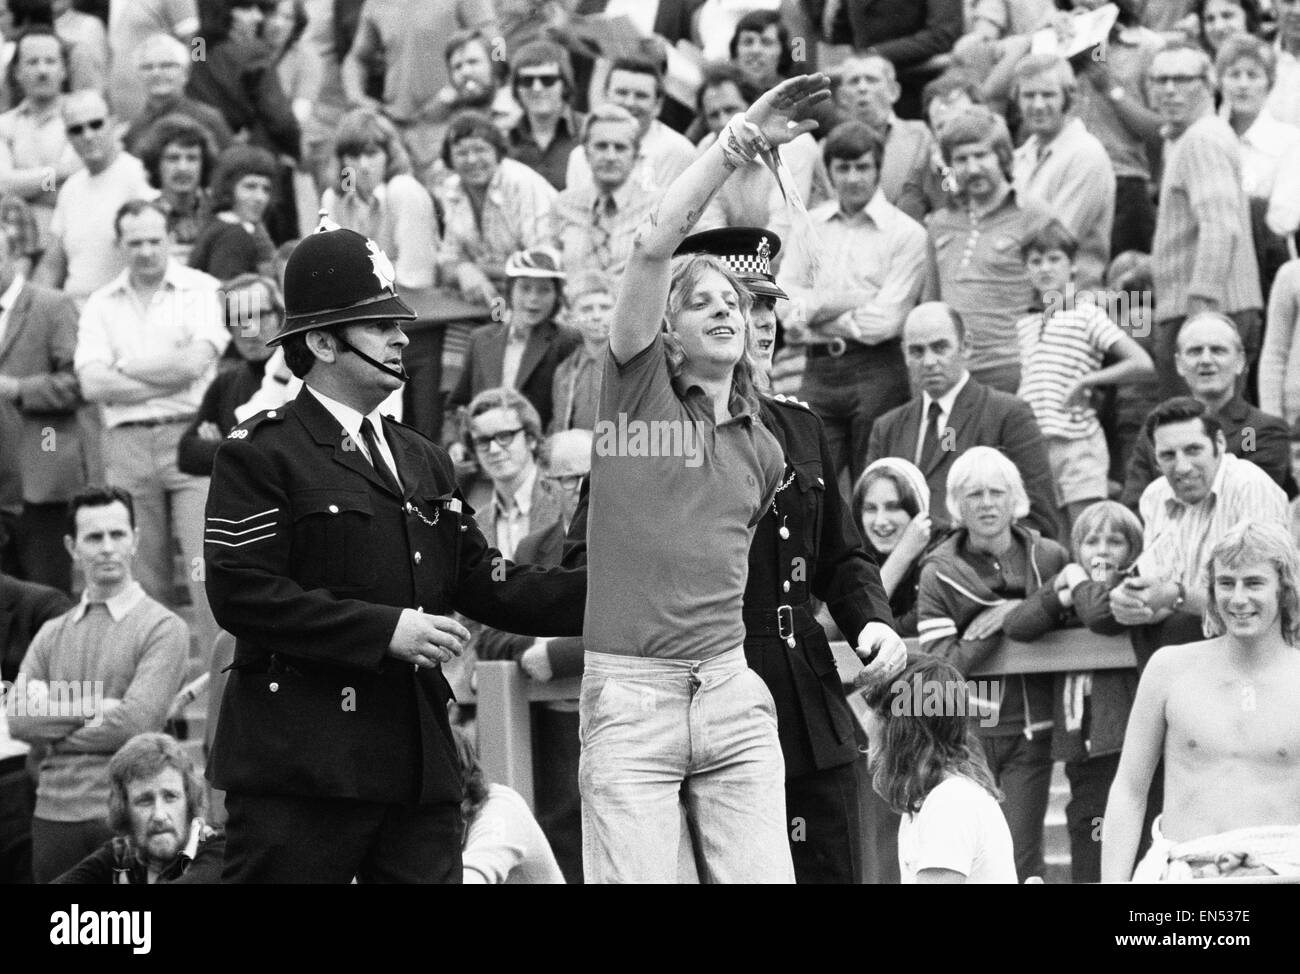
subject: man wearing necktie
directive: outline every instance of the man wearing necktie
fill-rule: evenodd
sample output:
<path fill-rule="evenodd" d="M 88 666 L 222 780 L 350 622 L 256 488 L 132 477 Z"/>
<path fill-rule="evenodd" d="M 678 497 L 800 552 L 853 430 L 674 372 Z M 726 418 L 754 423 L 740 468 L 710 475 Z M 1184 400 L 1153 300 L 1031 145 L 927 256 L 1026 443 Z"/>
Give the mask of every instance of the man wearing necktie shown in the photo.
<path fill-rule="evenodd" d="M 305 383 L 294 402 L 259 414 L 234 429 L 217 453 L 205 523 L 207 586 L 218 623 L 236 636 L 234 663 L 224 695 L 207 774 L 226 793 L 228 845 L 223 879 L 233 882 L 460 882 L 462 785 L 445 709 L 451 693 L 440 666 L 462 652 L 469 632 L 451 616 L 456 611 L 501 629 L 535 635 L 575 635 L 581 631 L 586 574 L 515 567 L 489 546 L 457 491 L 448 454 L 417 432 L 379 413 L 379 404 L 404 383 L 402 321 L 416 317 L 394 291 L 392 264 L 375 243 L 350 230 L 320 228 L 294 250 L 285 272 L 286 322 L 271 344 L 283 344 L 287 366 Z"/>

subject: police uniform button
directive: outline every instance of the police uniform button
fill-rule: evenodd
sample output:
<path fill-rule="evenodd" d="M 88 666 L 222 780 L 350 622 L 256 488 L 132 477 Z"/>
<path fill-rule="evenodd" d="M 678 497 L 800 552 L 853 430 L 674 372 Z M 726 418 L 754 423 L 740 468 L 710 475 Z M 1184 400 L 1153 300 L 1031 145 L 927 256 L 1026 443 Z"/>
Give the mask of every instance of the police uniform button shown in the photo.
<path fill-rule="evenodd" d="M 269 684 L 269 690 L 273 693 L 278 692 L 279 688 L 279 684 L 277 682 L 273 682 Z"/>
<path fill-rule="evenodd" d="M 790 536 L 790 532 L 788 528 L 783 525 L 779 528 L 778 532 L 779 536 L 782 540 L 787 540 Z"/>
<path fill-rule="evenodd" d="M 267 417 L 272 419 L 276 418 L 276 410 L 268 410 Z"/>
<path fill-rule="evenodd" d="M 819 486 L 824 486 L 824 482 L 823 478 L 819 477 L 817 479 Z"/>
<path fill-rule="evenodd" d="M 333 514 L 339 513 L 339 506 L 332 504 L 328 507 L 328 511 Z"/>
<path fill-rule="evenodd" d="M 791 584 L 788 580 L 784 582 L 782 587 L 783 592 L 789 592 L 791 588 Z"/>
<path fill-rule="evenodd" d="M 420 564 L 422 560 L 422 555 L 419 551 L 415 551 L 413 558 L 416 565 Z"/>

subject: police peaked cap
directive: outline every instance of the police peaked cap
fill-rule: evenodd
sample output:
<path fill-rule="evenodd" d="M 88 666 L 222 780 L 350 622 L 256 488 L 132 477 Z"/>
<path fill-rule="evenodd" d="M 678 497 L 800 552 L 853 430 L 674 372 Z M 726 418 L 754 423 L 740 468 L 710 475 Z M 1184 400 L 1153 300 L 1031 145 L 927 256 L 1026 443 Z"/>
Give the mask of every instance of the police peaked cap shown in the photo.
<path fill-rule="evenodd" d="M 674 256 L 694 254 L 708 254 L 720 258 L 754 294 L 787 300 L 788 295 L 776 285 L 771 269 L 771 260 L 780 252 L 781 242 L 779 236 L 767 229 L 756 227 L 728 227 L 699 232 L 688 236 L 676 249 Z"/>
<path fill-rule="evenodd" d="M 322 219 L 321 227 L 301 241 L 291 253 L 285 269 L 284 292 L 286 315 L 282 329 L 267 345 L 278 345 L 289 336 L 333 325 L 374 320 L 413 320 L 417 314 L 396 294 L 393 265 L 375 242 L 352 230 L 339 228 Z"/>

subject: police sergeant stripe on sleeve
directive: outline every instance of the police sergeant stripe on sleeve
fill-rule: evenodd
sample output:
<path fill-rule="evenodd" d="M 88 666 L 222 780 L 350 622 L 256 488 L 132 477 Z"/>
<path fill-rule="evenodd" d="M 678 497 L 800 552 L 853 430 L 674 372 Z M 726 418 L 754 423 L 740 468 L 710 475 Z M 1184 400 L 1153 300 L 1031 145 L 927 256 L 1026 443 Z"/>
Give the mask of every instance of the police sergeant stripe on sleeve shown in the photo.
<path fill-rule="evenodd" d="M 280 508 L 273 508 L 266 511 L 236 520 L 213 517 L 206 518 L 209 524 L 205 531 L 207 543 L 230 547 L 240 547 L 254 542 L 275 537 L 275 519 L 236 530 L 220 528 L 211 526 L 212 522 L 234 526 L 243 525 L 250 521 L 261 520 L 279 512 Z M 219 539 L 213 535 L 224 535 L 231 539 L 244 538 L 238 541 Z M 261 534 L 255 537 L 243 538 L 247 535 L 268 531 L 270 528 L 270 533 Z"/>

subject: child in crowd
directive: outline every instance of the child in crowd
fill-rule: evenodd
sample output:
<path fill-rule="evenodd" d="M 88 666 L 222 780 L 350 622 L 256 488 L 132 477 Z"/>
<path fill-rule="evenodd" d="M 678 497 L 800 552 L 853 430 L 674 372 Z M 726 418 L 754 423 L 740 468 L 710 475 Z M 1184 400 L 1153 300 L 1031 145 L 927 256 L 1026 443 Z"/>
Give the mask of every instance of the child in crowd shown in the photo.
<path fill-rule="evenodd" d="M 1071 849 L 1072 882 L 1078 883 L 1100 882 L 1100 825 L 1111 783 L 1116 773 L 1125 732 L 1138 683 L 1136 668 L 1059 673 L 1055 682 L 1052 758 L 1064 762 L 1072 796 L 1065 810 Z M 1075 521 L 1071 535 L 1072 562 L 1043 584 L 1004 625 L 1007 636 L 1018 641 L 1034 641 L 1048 631 L 1082 624 L 1097 634 L 1116 635 L 1127 631 L 1111 615 L 1108 595 L 1142 551 L 1143 527 L 1134 513 L 1115 501 L 1101 501 L 1086 508 Z"/>
<path fill-rule="evenodd" d="M 903 818 L 897 836 L 902 883 L 1016 883 L 1016 873 L 1010 829 L 998 803 L 1002 798 L 980 748 L 972 738 L 964 707 L 918 708 L 912 703 L 931 694 L 936 687 L 942 694 L 966 694 L 966 680 L 954 666 L 934 656 L 913 656 L 896 681 L 881 684 L 868 696 L 867 732 L 870 740 L 869 761 L 875 791 Z"/>
<path fill-rule="evenodd" d="M 1046 442 L 1060 506 L 1071 524 L 1089 504 L 1107 498 L 1110 461 L 1107 443 L 1091 399 L 1091 390 L 1097 386 L 1138 382 L 1154 375 L 1151 357 L 1107 316 L 1091 297 L 1074 291 L 1076 240 L 1060 223 L 1053 221 L 1025 241 L 1020 254 L 1044 310 L 1027 315 L 1017 323 L 1022 359 L 1022 375 L 1019 396 L 1030 405 Z M 1116 359 L 1111 365 L 1103 365 L 1106 358 Z"/>

